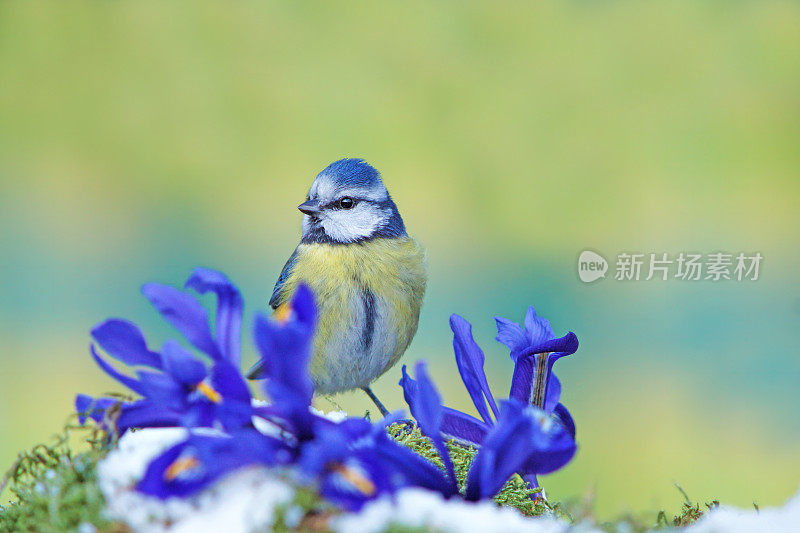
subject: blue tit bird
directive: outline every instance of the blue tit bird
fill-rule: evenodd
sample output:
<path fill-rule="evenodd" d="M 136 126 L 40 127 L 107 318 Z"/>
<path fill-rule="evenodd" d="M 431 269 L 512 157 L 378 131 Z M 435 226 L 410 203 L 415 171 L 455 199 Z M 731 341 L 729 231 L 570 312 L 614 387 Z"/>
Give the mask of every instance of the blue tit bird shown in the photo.
<path fill-rule="evenodd" d="M 315 177 L 305 201 L 297 207 L 303 214 L 301 242 L 291 255 L 279 276 L 269 303 L 277 314 L 282 312 L 300 282 L 307 284 L 315 294 L 319 311 L 318 329 L 314 341 L 310 369 L 316 392 L 328 395 L 361 387 L 385 415 L 387 411 L 371 390 L 369 385 L 399 361 L 415 335 L 427 280 L 425 254 L 418 242 L 407 234 L 404 223 L 377 170 L 362 159 L 343 159 L 330 164 Z M 262 376 L 264 361 L 259 361 L 247 374 L 252 380 Z"/>

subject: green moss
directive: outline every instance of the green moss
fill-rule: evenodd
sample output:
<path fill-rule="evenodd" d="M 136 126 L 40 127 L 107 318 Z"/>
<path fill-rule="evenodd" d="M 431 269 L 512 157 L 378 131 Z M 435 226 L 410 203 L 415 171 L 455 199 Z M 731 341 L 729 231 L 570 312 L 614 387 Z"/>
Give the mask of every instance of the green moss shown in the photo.
<path fill-rule="evenodd" d="M 310 487 L 296 486 L 293 500 L 288 504 L 278 507 L 275 511 L 275 518 L 271 527 L 265 530 L 279 533 L 300 532 L 324 532 L 329 531 L 328 522 L 331 517 L 340 511 L 333 507 L 322 499 L 316 490 Z"/>
<path fill-rule="evenodd" d="M 715 500 L 704 504 L 704 508 L 701 508 L 700 504 L 696 502 L 692 502 L 687 493 L 679 485 L 674 484 L 684 498 L 684 502 L 679 514 L 675 515 L 671 521 L 668 520 L 666 514 L 663 510 L 658 513 L 656 523 L 656 528 L 684 526 L 690 525 L 700 519 L 706 512 L 719 506 L 719 501 Z"/>
<path fill-rule="evenodd" d="M 546 502 L 541 497 L 535 501 L 530 496 L 540 492 L 539 488 L 534 489 L 519 476 L 515 475 L 505 484 L 503 488 L 494 498 L 498 505 L 514 507 L 527 516 L 538 516 L 549 510 L 557 512 L 558 507 Z M 388 427 L 388 432 L 395 440 L 404 445 L 443 468 L 443 464 L 430 439 L 422 435 L 418 427 L 402 423 L 398 423 Z M 464 446 L 452 440 L 446 443 L 453 462 L 460 490 L 463 494 L 466 477 L 477 450 L 470 446 Z"/>
<path fill-rule="evenodd" d="M 436 533 L 440 531 L 432 528 L 413 527 L 407 526 L 400 524 L 390 524 L 386 529 L 384 533 Z"/>
<path fill-rule="evenodd" d="M 659 511 L 654 518 L 651 513 L 637 514 L 628 513 L 618 516 L 614 520 L 598 523 L 593 514 L 591 497 L 580 501 L 569 501 L 561 503 L 563 514 L 569 517 L 573 523 L 588 522 L 596 525 L 602 530 L 615 533 L 623 530 L 633 533 L 643 533 L 649 531 L 658 530 L 690 525 L 698 520 L 708 511 L 718 506 L 720 502 L 716 500 L 702 505 L 691 501 L 683 490 L 679 486 L 678 489 L 684 497 L 684 502 L 679 512 L 670 518 L 671 514 L 664 510 Z"/>
<path fill-rule="evenodd" d="M 95 428 L 89 429 L 68 425 L 52 444 L 40 444 L 28 451 L 21 453 L 4 477 L 0 489 L 0 494 L 7 488 L 9 493 L 2 498 L 9 503 L 0 506 L 0 531 L 47 532 L 75 531 L 83 524 L 91 524 L 100 531 L 115 532 L 127 531 L 125 527 L 110 522 L 101 516 L 106 503 L 97 484 L 96 464 L 108 452 L 107 435 Z M 84 441 L 90 445 L 87 451 L 74 453 L 69 444 L 74 430 L 84 431 Z"/>

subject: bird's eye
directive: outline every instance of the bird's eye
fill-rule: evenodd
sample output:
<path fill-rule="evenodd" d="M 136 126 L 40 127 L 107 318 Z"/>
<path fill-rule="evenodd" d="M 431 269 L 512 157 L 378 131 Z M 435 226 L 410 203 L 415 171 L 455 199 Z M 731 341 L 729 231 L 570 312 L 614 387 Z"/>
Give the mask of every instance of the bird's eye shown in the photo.
<path fill-rule="evenodd" d="M 355 204 L 355 200 L 349 197 L 342 197 L 338 202 L 338 207 L 342 209 L 351 209 L 353 208 Z"/>

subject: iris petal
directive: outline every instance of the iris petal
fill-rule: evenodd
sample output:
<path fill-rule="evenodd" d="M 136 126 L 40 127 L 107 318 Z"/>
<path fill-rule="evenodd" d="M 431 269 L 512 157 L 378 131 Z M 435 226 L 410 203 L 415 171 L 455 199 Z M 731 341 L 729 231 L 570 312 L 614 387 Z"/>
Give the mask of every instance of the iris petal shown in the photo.
<path fill-rule="evenodd" d="M 525 333 L 528 340 L 529 344 L 534 345 L 540 344 L 556 337 L 548 320 L 542 317 L 537 316 L 534 307 L 530 306 L 527 311 L 524 322 L 525 328 Z"/>
<path fill-rule="evenodd" d="M 87 418 L 91 418 L 98 423 L 102 421 L 106 411 L 116 403 L 121 402 L 113 398 L 96 398 L 83 394 L 77 394 L 75 401 L 75 408 L 78 415 L 80 424 L 84 424 Z"/>
<path fill-rule="evenodd" d="M 565 336 L 555 340 L 556 344 L 552 346 L 553 350 L 547 350 L 553 352 L 550 357 L 553 361 L 565 356 L 567 356 L 575 353 L 580 345 L 577 337 L 573 332 L 569 332 Z"/>
<path fill-rule="evenodd" d="M 260 359 L 247 373 L 248 379 L 262 379 L 274 374 L 281 374 L 281 359 L 286 357 L 286 353 L 297 354 L 308 349 L 316 324 L 317 312 L 313 294 L 305 284 L 300 284 L 296 290 L 290 303 L 285 304 L 287 309 L 291 309 L 292 318 L 285 320 L 273 320 L 263 320 L 257 317 L 255 327 L 256 343 L 261 355 Z M 290 359 L 298 357 L 293 354 Z"/>
<path fill-rule="evenodd" d="M 471 325 L 463 318 L 453 313 L 450 318 L 450 325 L 454 335 L 453 342 L 456 361 L 462 380 L 478 412 L 486 423 L 492 423 L 492 419 L 486 407 L 487 401 L 496 418 L 498 412 L 496 404 L 488 385 L 484 369 L 484 354 L 473 338 Z"/>
<path fill-rule="evenodd" d="M 314 388 L 308 369 L 311 352 L 311 345 L 316 319 L 316 312 L 313 297 L 309 289 L 302 284 L 297 290 L 292 301 L 295 316 L 286 323 L 279 323 L 262 315 L 256 316 L 254 324 L 254 341 L 261 357 L 259 368 L 264 371 L 258 376 L 267 378 L 264 389 L 298 439 L 305 440 L 313 438 L 315 428 L 318 424 L 317 417 L 312 416 L 309 410 Z"/>
<path fill-rule="evenodd" d="M 296 290 L 293 296 L 291 305 L 297 321 L 306 327 L 312 329 L 316 326 L 317 316 L 317 308 L 313 293 L 309 287 L 305 284 L 301 283 Z"/>
<path fill-rule="evenodd" d="M 532 454 L 522 470 L 528 473 L 545 474 L 553 472 L 561 468 L 569 462 L 574 456 L 577 449 L 577 445 L 566 429 L 559 424 L 553 424 L 563 429 L 557 436 L 551 437 L 546 447 L 543 447 L 537 450 Z"/>
<path fill-rule="evenodd" d="M 545 474 L 559 469 L 572 459 L 576 450 L 576 443 L 565 426 L 552 420 L 548 414 L 540 409 L 522 404 L 514 400 L 510 400 L 502 405 L 500 418 L 497 424 L 486 437 L 482 447 L 474 460 L 467 479 L 466 498 L 474 500 L 488 497 L 496 493 L 510 476 L 517 472 L 527 476 L 534 474 Z"/>
<path fill-rule="evenodd" d="M 524 404 L 529 403 L 531 400 L 535 363 L 533 354 L 521 354 L 516 359 L 513 373 L 511 387 L 509 393 L 509 398 L 516 400 Z"/>
<path fill-rule="evenodd" d="M 194 387 L 190 387 L 176 380 L 171 376 L 163 373 L 146 371 L 137 372 L 141 390 L 140 394 L 155 403 L 165 406 L 165 408 L 180 409 L 185 408 L 188 404 L 188 395 Z"/>
<path fill-rule="evenodd" d="M 276 452 L 283 446 L 279 441 L 263 435 L 254 430 L 245 430 L 230 435 L 220 436 L 191 435 L 184 441 L 168 449 L 150 463 L 136 489 L 142 492 L 163 499 L 175 496 L 185 496 L 195 493 L 233 470 L 251 464 L 275 464 L 277 456 Z"/>
<path fill-rule="evenodd" d="M 417 421 L 422 432 L 432 440 L 444 464 L 451 482 L 455 487 L 456 479 L 453 464 L 441 435 L 441 430 L 443 415 L 443 409 L 441 403 L 441 397 L 427 374 L 425 361 L 420 361 L 414 366 L 417 379 L 416 396 L 413 407 L 410 406 L 412 414 Z"/>
<path fill-rule="evenodd" d="M 92 328 L 91 335 L 104 351 L 116 359 L 130 366 L 144 365 L 160 369 L 160 358 L 158 354 L 149 350 L 143 335 L 136 325 L 128 321 L 120 319 L 110 319 Z"/>
<path fill-rule="evenodd" d="M 170 286 L 150 282 L 142 287 L 142 293 L 168 322 L 180 332 L 194 346 L 214 359 L 219 360 L 224 358 L 212 337 L 208 321 L 208 314 L 196 298 L 189 294 Z"/>
<path fill-rule="evenodd" d="M 509 478 L 525 464 L 533 451 L 531 435 L 532 423 L 529 417 L 524 416 L 524 405 L 512 400 L 503 403 L 498 422 L 487 435 L 480 450 L 474 459 L 467 477 L 465 499 L 474 501 L 492 496 L 498 492 Z"/>
<path fill-rule="evenodd" d="M 401 369 L 402 376 L 399 384 L 403 391 L 404 399 L 413 413 L 416 408 L 417 382 L 408 375 L 406 365 L 403 365 Z"/>
<path fill-rule="evenodd" d="M 374 454 L 364 450 L 357 450 L 348 454 L 344 462 L 335 466 L 324 476 L 320 485 L 320 492 L 325 498 L 349 511 L 358 511 L 367 502 L 392 489 L 387 470 Z"/>
<path fill-rule="evenodd" d="M 549 411 L 558 403 L 561 392 L 560 382 L 553 377 L 552 370 L 554 362 L 560 358 L 575 352 L 578 347 L 578 340 L 574 333 L 570 332 L 563 337 L 546 341 L 538 345 L 533 345 L 526 348 L 516 356 L 515 365 L 509 397 L 524 403 L 530 403 L 535 369 L 535 354 L 549 352 L 547 365 L 548 379 L 545 408 Z"/>
<path fill-rule="evenodd" d="M 279 401 L 282 397 L 290 396 L 307 405 L 310 403 L 313 392 L 313 384 L 308 373 L 307 368 L 310 355 L 310 333 L 295 323 L 290 322 L 284 325 L 279 324 L 262 315 L 258 315 L 255 319 L 254 328 L 254 340 L 262 358 L 268 361 L 266 367 L 268 380 L 264 385 L 273 401 Z"/>
<path fill-rule="evenodd" d="M 561 393 L 561 383 L 554 373 L 550 372 L 548 379 L 547 387 L 544 405 L 544 410 L 548 412 L 553 412 L 560 399 Z"/>
<path fill-rule="evenodd" d="M 122 374 L 116 371 L 115 369 L 99 356 L 95 349 L 94 345 L 90 345 L 90 353 L 98 365 L 105 372 L 110 376 L 132 390 L 140 394 L 144 395 L 142 384 L 138 380 Z"/>
<path fill-rule="evenodd" d="M 215 390 L 219 392 L 223 399 L 249 404 L 251 400 L 250 392 L 247 386 L 236 367 L 226 361 L 222 361 L 214 364 L 211 370 L 211 381 Z"/>
<path fill-rule="evenodd" d="M 240 362 L 241 326 L 243 310 L 243 300 L 239 291 L 223 273 L 214 270 L 203 268 L 195 268 L 184 287 L 193 289 L 202 294 L 210 291 L 215 293 L 217 297 L 216 325 L 215 329 L 216 343 L 220 351 L 228 361 L 238 366 Z"/>
<path fill-rule="evenodd" d="M 545 353 L 551 353 L 550 358 L 554 360 L 573 353 L 578 349 L 578 343 L 577 338 L 574 333 L 570 332 L 563 337 L 550 339 L 537 344 L 532 344 L 524 348 L 519 355 Z"/>
<path fill-rule="evenodd" d="M 378 438 L 374 445 L 374 452 L 384 465 L 400 474 L 401 486 L 415 486 L 438 492 L 446 497 L 452 496 L 457 493 L 457 489 L 436 465 L 421 456 L 410 449 L 388 438 L 384 432 L 383 438 Z"/>
<path fill-rule="evenodd" d="M 314 389 L 308 370 L 308 365 L 311 354 L 311 343 L 316 325 L 316 307 L 312 291 L 302 283 L 295 292 L 291 303 L 296 317 L 285 323 L 278 323 L 262 315 L 256 316 L 254 327 L 254 339 L 261 356 L 263 375 L 269 378 L 264 387 L 274 402 L 284 397 L 291 398 L 293 402 L 307 407 L 310 403 Z"/>
<path fill-rule="evenodd" d="M 567 409 L 563 404 L 557 403 L 553 410 L 553 413 L 559 420 L 569 433 L 574 440 L 576 436 L 576 427 L 573 419 L 571 415 Z"/>
<path fill-rule="evenodd" d="M 175 340 L 167 340 L 162 347 L 161 354 L 163 368 L 165 372 L 183 384 L 193 386 L 202 381 L 206 376 L 206 366 L 191 353 L 184 349 Z"/>
<path fill-rule="evenodd" d="M 499 342 L 507 346 L 511 353 L 512 358 L 515 358 L 518 353 L 525 348 L 528 344 L 524 329 L 516 323 L 507 319 L 500 317 L 495 317 L 496 324 L 498 333 L 496 339 Z"/>
<path fill-rule="evenodd" d="M 120 434 L 130 428 L 145 427 L 175 427 L 180 425 L 181 413 L 178 411 L 166 408 L 164 405 L 151 402 L 147 400 L 142 400 L 134 403 L 123 405 L 121 413 L 116 422 L 117 430 Z"/>
<path fill-rule="evenodd" d="M 112 356 L 132 366 L 150 366 L 149 370 L 137 369 L 136 378 L 120 373 L 106 360 L 99 356 L 95 345 L 89 346 L 92 356 L 103 371 L 144 398 L 135 402 L 121 402 L 116 429 L 120 432 L 132 427 L 186 426 L 191 427 L 221 427 L 230 432 L 252 427 L 253 410 L 249 389 L 237 370 L 242 307 L 241 296 L 224 274 L 206 269 L 196 269 L 187 282 L 187 286 L 201 293 L 212 292 L 217 295 L 218 305 L 217 328 L 219 344 L 213 339 L 209 326 L 207 313 L 196 297 L 172 287 L 156 284 L 146 284 L 141 290 L 167 321 L 177 328 L 196 347 L 211 356 L 216 362 L 211 369 L 211 379 L 207 380 L 209 372 L 205 362 L 173 340 L 165 341 L 160 354 L 148 350 L 144 337 L 136 326 L 124 320 L 112 319 L 98 325 L 92 332 L 96 340 Z M 109 399 L 96 400 L 82 395 L 76 398 L 76 406 L 82 423 L 89 416 L 98 420 L 113 400 Z M 288 375 L 294 361 L 290 361 L 280 368 Z M 309 393 L 304 408 L 306 415 L 311 416 L 308 410 Z M 294 372 L 305 372 L 306 360 L 302 360 L 302 369 Z M 284 383 L 293 383 L 298 380 L 284 379 Z"/>
<path fill-rule="evenodd" d="M 444 406 L 441 430 L 447 437 L 455 439 L 479 448 L 483 440 L 490 429 L 490 426 L 484 422 L 462 412 Z"/>
<path fill-rule="evenodd" d="M 214 388 L 220 395 L 223 401 L 216 406 L 217 412 L 216 418 L 220 420 L 226 428 L 231 429 L 248 425 L 252 419 L 253 411 L 250 392 L 239 371 L 231 364 L 226 361 L 220 361 L 211 368 L 211 382 Z"/>

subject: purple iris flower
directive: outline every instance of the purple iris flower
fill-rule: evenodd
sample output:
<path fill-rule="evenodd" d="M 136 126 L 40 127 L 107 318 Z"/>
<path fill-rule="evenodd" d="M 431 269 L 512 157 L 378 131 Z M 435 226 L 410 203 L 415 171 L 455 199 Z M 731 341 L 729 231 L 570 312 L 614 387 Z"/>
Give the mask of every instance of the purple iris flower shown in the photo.
<path fill-rule="evenodd" d="M 523 327 L 516 323 L 501 317 L 495 317 L 498 333 L 496 339 L 509 348 L 511 358 L 515 364 L 511 390 L 509 396 L 525 403 L 532 403 L 551 413 L 557 408 L 562 385 L 552 373 L 552 368 L 555 362 L 562 357 L 575 353 L 578 347 L 578 340 L 574 333 L 570 332 L 558 339 L 552 329 L 548 320 L 536 315 L 535 309 L 531 306 L 527 311 Z"/>
<path fill-rule="evenodd" d="M 558 470 L 570 461 L 576 452 L 576 443 L 565 427 L 553 419 L 549 414 L 534 406 L 523 404 L 514 399 L 501 402 L 500 415 L 496 424 L 486 436 L 479 451 L 474 459 L 467 477 L 465 499 L 474 500 L 491 497 L 498 492 L 512 475 L 519 472 L 525 472 L 530 476 L 549 473 Z"/>
<path fill-rule="evenodd" d="M 553 420 L 551 416 L 537 407 L 523 404 L 515 399 L 510 399 L 501 403 L 497 420 L 484 434 L 480 448 L 474 459 L 467 476 L 464 498 L 471 501 L 493 497 L 513 474 L 522 471 L 534 473 L 547 473 L 559 469 L 572 458 L 576 450 L 575 441 L 563 425 Z M 442 438 L 445 415 L 438 392 L 428 376 L 423 361 L 416 364 L 416 382 L 408 375 L 404 365 L 402 383 L 407 400 L 422 432 L 432 440 L 446 466 L 447 478 L 453 481 L 452 464 Z M 439 476 L 445 477 L 440 471 Z"/>
<path fill-rule="evenodd" d="M 174 496 L 181 497 L 193 494 L 236 469 L 252 465 L 264 465 L 269 466 L 280 464 L 290 457 L 285 444 L 277 439 L 263 435 L 254 429 L 242 429 L 230 434 L 210 435 L 192 434 L 185 440 L 173 446 L 154 459 L 148 466 L 143 477 L 137 485 L 138 491 L 163 499 Z"/>
<path fill-rule="evenodd" d="M 338 424 L 320 425 L 313 438 L 304 443 L 298 461 L 298 467 L 304 479 L 317 483 L 320 494 L 330 501 L 348 510 L 358 510 L 368 501 L 388 492 L 394 492 L 393 480 L 387 467 L 373 451 L 372 442 L 373 425 L 363 419 L 349 418 Z"/>
<path fill-rule="evenodd" d="M 386 431 L 387 426 L 400 419 L 401 412 L 388 415 L 382 422 L 374 424 L 359 418 L 349 418 L 337 424 L 319 427 L 314 439 L 304 445 L 298 463 L 301 474 L 309 479 L 316 479 L 321 494 L 327 499 L 351 511 L 359 510 L 365 503 L 384 494 L 392 494 L 404 487 L 420 487 L 435 491 L 450 497 L 458 492 L 457 484 L 436 465 L 389 437 Z"/>
<path fill-rule="evenodd" d="M 418 362 L 416 366 L 417 381 L 412 380 L 407 374 L 405 364 L 402 368 L 403 377 L 401 382 L 404 386 L 404 393 L 412 415 L 417 421 L 421 432 L 431 439 L 444 464 L 452 493 L 458 491 L 454 467 L 442 436 L 442 426 L 445 415 L 445 410 L 441 403 L 441 397 L 429 377 L 424 362 Z"/>
<path fill-rule="evenodd" d="M 429 478 L 436 467 L 411 451 L 390 440 L 383 425 L 378 429 L 365 420 L 350 418 L 339 424 L 310 412 L 313 389 L 308 367 L 317 314 L 313 294 L 302 284 L 295 292 L 287 313 L 280 320 L 257 315 L 254 325 L 254 342 L 262 357 L 260 364 L 265 391 L 272 401 L 270 405 L 253 409 L 253 414 L 270 422 L 279 430 L 278 437 L 269 437 L 249 428 L 231 431 L 227 435 L 207 436 L 193 434 L 185 441 L 174 446 L 152 461 L 138 489 L 161 498 L 193 494 L 233 470 L 250 464 L 297 464 L 303 477 L 316 483 L 321 493 L 331 501 L 349 509 L 358 509 L 367 501 L 394 490 L 403 484 L 404 476 L 398 476 L 399 463 L 382 461 L 384 454 L 404 458 L 404 462 L 425 462 L 428 468 L 425 479 Z"/>
<path fill-rule="evenodd" d="M 256 315 L 253 333 L 254 342 L 261 356 L 258 366 L 261 377 L 265 378 L 264 391 L 271 400 L 271 405 L 257 410 L 257 414 L 277 424 L 301 441 L 313 438 L 316 426 L 329 424 L 328 420 L 312 414 L 310 410 L 314 389 L 308 368 L 312 350 L 312 342 L 317 322 L 317 310 L 312 291 L 302 283 L 295 292 L 289 305 L 288 317 L 284 320 L 276 319 L 261 315 Z"/>
<path fill-rule="evenodd" d="M 506 319 L 496 318 L 498 330 L 497 340 L 509 347 L 515 364 L 509 398 L 522 405 L 531 404 L 549 414 L 553 414 L 575 442 L 575 427 L 572 417 L 560 402 L 561 384 L 552 372 L 553 363 L 561 357 L 574 353 L 578 346 L 577 336 L 571 332 L 560 338 L 556 337 L 547 320 L 537 316 L 534 309 L 530 307 L 526 316 L 524 328 Z M 473 446 L 480 447 L 493 427 L 497 425 L 500 415 L 495 398 L 489 388 L 484 369 L 485 355 L 473 338 L 471 324 L 455 313 L 449 320 L 454 336 L 453 344 L 457 366 L 463 382 L 481 418 L 477 419 L 459 411 L 445 407 L 442 416 L 441 431 L 446 436 Z M 533 486 L 537 486 L 536 473 L 544 473 L 534 458 L 519 471 Z M 415 414 L 413 383 L 404 370 L 400 384 L 403 388 L 406 401 Z"/>
<path fill-rule="evenodd" d="M 217 297 L 216 328 L 212 335 L 206 310 L 193 295 L 169 286 L 158 284 L 146 284 L 141 291 L 168 322 L 181 332 L 187 341 L 212 359 L 210 369 L 205 362 L 173 340 L 166 341 L 159 352 L 151 351 L 138 327 L 123 319 L 110 319 L 96 326 L 91 333 L 97 344 L 111 357 L 130 366 L 139 367 L 134 377 L 120 373 L 99 355 L 94 344 L 89 347 L 92 357 L 106 373 L 142 397 L 138 401 L 122 403 L 115 425 L 120 434 L 131 427 L 163 427 L 167 426 L 212 427 L 218 424 L 229 431 L 251 425 L 252 410 L 250 392 L 238 369 L 240 358 L 240 337 L 243 303 L 239 292 L 223 273 L 197 267 L 186 282 L 186 286 L 200 293 L 213 292 Z M 96 399 L 85 395 L 77 395 L 75 404 L 82 423 L 87 416 L 105 424 L 106 410 L 118 401 L 109 397 Z"/>
<path fill-rule="evenodd" d="M 576 336 L 572 331 L 561 337 L 556 337 L 548 320 L 538 316 L 531 305 L 527 311 L 523 326 L 502 317 L 495 317 L 498 333 L 496 340 L 506 345 L 515 364 L 509 397 L 542 408 L 545 412 L 553 414 L 570 433 L 574 440 L 576 433 L 575 423 L 571 415 L 564 405 L 559 403 L 561 392 L 561 383 L 552 372 L 553 364 L 560 358 L 575 353 L 579 344 Z M 524 479 L 534 487 L 538 486 L 537 472 L 536 464 L 529 466 L 522 474 Z"/>

